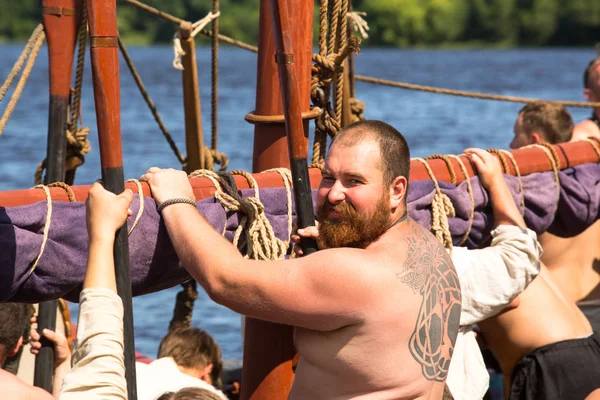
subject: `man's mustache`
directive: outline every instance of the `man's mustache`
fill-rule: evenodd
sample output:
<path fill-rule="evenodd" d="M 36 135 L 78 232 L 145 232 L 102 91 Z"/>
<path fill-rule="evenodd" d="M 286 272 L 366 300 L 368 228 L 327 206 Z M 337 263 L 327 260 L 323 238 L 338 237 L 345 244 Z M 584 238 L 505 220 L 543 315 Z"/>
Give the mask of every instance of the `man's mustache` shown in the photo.
<path fill-rule="evenodd" d="M 333 211 L 345 217 L 348 217 L 356 214 L 356 210 L 352 205 L 345 201 L 339 203 L 333 204 L 327 199 L 325 199 L 322 204 L 320 212 L 318 214 L 322 217 L 326 218 L 328 213 Z"/>

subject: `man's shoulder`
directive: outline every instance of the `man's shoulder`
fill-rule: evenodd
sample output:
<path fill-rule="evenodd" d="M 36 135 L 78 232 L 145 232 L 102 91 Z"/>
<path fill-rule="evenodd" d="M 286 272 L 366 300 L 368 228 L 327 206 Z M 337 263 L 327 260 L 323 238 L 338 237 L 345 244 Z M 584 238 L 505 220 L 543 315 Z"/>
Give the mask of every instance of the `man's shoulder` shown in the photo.
<path fill-rule="evenodd" d="M 41 389 L 28 384 L 13 374 L 0 369 L 0 387 L 2 387 L 3 396 L 7 398 L 24 399 L 53 399 L 54 397 L 45 391 Z"/>
<path fill-rule="evenodd" d="M 586 138 L 590 136 L 594 136 L 600 138 L 600 127 L 590 119 L 586 119 L 576 124 L 573 129 L 573 135 L 572 140 L 581 140 Z"/>

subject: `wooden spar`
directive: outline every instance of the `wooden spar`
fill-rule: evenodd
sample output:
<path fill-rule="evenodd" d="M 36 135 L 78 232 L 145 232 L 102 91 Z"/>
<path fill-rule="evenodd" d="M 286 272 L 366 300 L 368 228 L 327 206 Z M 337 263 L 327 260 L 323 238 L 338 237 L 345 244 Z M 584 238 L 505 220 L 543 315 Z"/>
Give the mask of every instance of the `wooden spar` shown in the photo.
<path fill-rule="evenodd" d="M 292 176 L 298 227 L 303 228 L 315 225 L 315 219 L 307 164 L 308 150 L 307 143 L 303 136 L 304 129 L 299 100 L 299 91 L 295 67 L 293 46 L 290 33 L 290 24 L 288 6 L 286 0 L 271 0 L 275 43 L 277 52 L 275 56 L 278 68 L 283 105 L 290 163 L 290 168 Z M 317 250 L 316 241 L 303 239 L 301 245 L 305 254 L 311 254 Z"/>
<path fill-rule="evenodd" d="M 600 159 L 589 142 L 582 141 L 578 142 L 568 143 L 554 146 L 562 169 L 589 163 L 599 163 Z M 510 151 L 518 165 L 522 176 L 540 172 L 552 171 L 552 167 L 548 158 L 544 151 L 538 148 L 525 148 Z M 0 191 L 0 207 L 12 207 L 29 205 L 46 200 L 44 192 L 38 189 L 24 189 L 26 190 Z M 214 196 L 215 192 L 214 184 L 207 178 L 191 178 L 190 182 L 196 198 L 200 200 Z M 253 175 L 259 188 L 275 188 L 284 187 L 281 177 L 277 172 L 254 173 Z M 427 161 L 438 181 L 451 182 L 451 175 L 444 161 L 439 159 L 432 159 Z M 429 180 L 429 176 L 423 165 L 419 162 L 412 160 L 410 181 Z M 86 200 L 90 185 L 71 186 L 78 203 Z M 51 196 L 54 201 L 69 201 L 65 190 L 57 187 L 49 188 Z M 316 168 L 309 168 L 310 181 L 313 189 L 317 189 L 321 178 L 320 171 Z M 457 160 L 449 159 L 456 176 L 456 183 L 460 184 L 465 179 L 461 172 Z M 241 176 L 235 176 L 236 185 L 240 190 L 249 189 L 247 179 Z M 466 156 L 460 156 L 470 177 L 476 176 L 473 169 Z M 150 195 L 150 188 L 145 182 L 141 182 L 144 197 Z M 134 183 L 126 183 L 125 187 L 137 194 L 137 188 Z M 507 174 L 516 175 L 512 165 L 509 161 Z M 600 148 L 600 144 L 596 145 Z"/>
<path fill-rule="evenodd" d="M 246 317 L 244 340 L 244 348 L 241 399 L 268 400 L 287 399 L 293 381 L 292 360 L 296 352 L 293 343 L 293 328 Z M 271 8 L 269 0 L 260 0 L 259 39 L 257 66 L 257 86 L 255 110 L 250 115 L 273 117 L 278 119 L 280 123 L 262 123 L 255 121 L 253 161 L 253 172 L 280 167 L 289 167 L 289 158 L 283 114 L 283 108 L 276 63 Z M 295 49 L 296 62 L 300 67 L 298 71 L 299 101 L 302 112 L 308 112 L 310 108 L 310 89 L 312 50 L 312 34 L 314 3 L 309 0 L 287 0 L 295 9 L 291 38 Z M 308 144 L 308 119 L 303 124 L 303 140 Z"/>
<path fill-rule="evenodd" d="M 42 18 L 48 45 L 49 69 L 49 90 L 50 94 L 47 145 L 45 184 L 64 181 L 65 177 L 66 145 L 66 135 L 67 117 L 70 93 L 70 86 L 78 21 L 78 7 L 80 12 L 81 4 L 76 4 L 76 0 L 42 0 Z M 54 346 L 50 341 L 42 340 L 42 347 L 36 357 L 35 362 L 34 385 L 52 393 L 52 385 L 54 369 Z M 56 316 L 57 300 L 39 303 L 37 320 L 39 332 L 46 328 L 56 330 Z"/>
<path fill-rule="evenodd" d="M 254 133 L 253 172 L 257 172 L 278 167 L 289 167 L 289 160 L 286 136 L 283 120 L 283 109 L 276 64 L 274 59 L 275 51 L 269 0 L 261 0 L 260 5 L 259 35 L 256 104 L 253 114 L 260 116 L 280 117 L 280 123 L 256 123 Z M 305 113 L 310 110 L 310 83 L 311 75 L 313 10 L 314 2 L 307 0 L 288 0 L 294 6 L 293 25 L 290 32 L 295 51 L 295 60 L 297 68 L 301 112 Z M 308 144 L 308 119 L 303 122 L 305 140 Z"/>
<path fill-rule="evenodd" d="M 99 141 L 103 186 L 114 193 L 121 193 L 124 189 L 124 179 L 120 125 L 120 101 L 119 56 L 116 8 L 116 0 L 87 0 L 88 8 L 92 72 Z M 133 317 L 127 232 L 125 226 L 117 230 L 114 247 L 115 269 L 117 291 L 123 302 L 124 314 L 125 377 L 127 382 L 128 399 L 133 400 L 137 399 L 135 364 L 135 351 L 133 329 Z"/>
<path fill-rule="evenodd" d="M 195 38 L 190 36 L 192 29 L 192 24 L 188 22 L 181 24 L 180 31 L 180 39 L 182 48 L 185 53 L 182 57 L 182 64 L 184 69 L 182 72 L 182 78 L 184 98 L 184 108 L 185 118 L 187 162 L 186 171 L 190 173 L 196 170 L 208 168 L 204 163 L 203 146 L 203 133 L 201 115 L 200 95 L 199 88 L 195 44 Z"/>
<path fill-rule="evenodd" d="M 26 190 L 5 191 L 0 193 L 0 207 L 13 207 L 27 205 L 46 200 L 44 192 L 38 189 L 24 189 Z M 214 196 L 216 190 L 213 183 L 207 178 L 190 178 L 190 182 L 196 198 L 199 200 Z M 259 188 L 278 188 L 283 187 L 282 176 L 275 172 L 269 172 L 267 173 L 253 174 Z M 73 193 L 78 202 L 85 202 L 91 185 L 71 186 Z M 49 188 L 51 198 L 55 201 L 69 201 L 66 193 L 64 189 L 56 187 Z M 313 189 L 316 189 L 321 178 L 319 169 L 312 167 L 309 171 Z M 240 190 L 249 189 L 248 180 L 241 176 L 234 176 L 237 188 Z M 146 182 L 140 182 L 143 190 L 143 195 L 149 197 L 151 196 L 149 187 Z M 134 183 L 128 182 L 124 186 L 130 189 L 137 194 L 138 190 Z"/>

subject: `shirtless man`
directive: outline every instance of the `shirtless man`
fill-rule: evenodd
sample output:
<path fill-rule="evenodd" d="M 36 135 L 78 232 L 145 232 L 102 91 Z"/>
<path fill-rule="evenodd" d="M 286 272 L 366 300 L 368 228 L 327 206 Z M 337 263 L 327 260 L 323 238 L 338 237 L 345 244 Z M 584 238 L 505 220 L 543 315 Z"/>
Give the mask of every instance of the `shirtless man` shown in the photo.
<path fill-rule="evenodd" d="M 584 73 L 584 97 L 591 102 L 600 102 L 600 56 L 595 59 L 591 60 Z M 577 124 L 574 129 L 573 134 L 573 140 L 580 140 L 589 137 L 594 137 L 600 139 L 600 107 L 593 110 L 591 117 Z"/>
<path fill-rule="evenodd" d="M 468 249 L 464 247 L 453 247 L 452 259 L 459 277 L 462 294 L 462 306 L 460 327 L 446 383 L 453 398 L 457 400 L 469 400 L 482 399 L 489 388 L 489 376 L 472 325 L 500 313 L 508 307 L 518 307 L 518 296 L 539 273 L 539 259 L 541 252 L 541 247 L 537 241 L 535 232 L 528 229 L 507 185 L 502 176 L 499 160 L 490 153 L 480 149 L 468 149 L 464 152 L 470 159 L 477 171 L 477 176 L 489 195 L 494 222 L 491 234 L 492 239 L 489 246 L 479 249 Z M 299 230 L 297 234 L 292 235 L 291 240 L 298 246 L 301 237 L 319 238 L 319 231 L 315 226 Z M 298 256 L 302 255 L 302 250 L 295 246 L 294 250 Z"/>
<path fill-rule="evenodd" d="M 548 273 L 566 299 L 573 303 L 577 303 L 590 322 L 594 331 L 600 332 L 600 245 L 600 222 L 596 222 L 579 235 L 569 238 L 563 238 L 547 233 L 541 234 L 539 240 L 544 250 L 542 261 L 548 268 Z M 541 141 L 545 141 L 552 144 L 568 142 L 572 139 L 573 124 L 570 115 L 563 107 L 546 103 L 536 103 L 525 106 L 520 112 L 515 125 L 515 137 L 511 143 L 511 148 L 516 148 Z M 597 81 L 600 88 L 600 72 Z M 600 71 L 600 62 L 596 71 Z"/>
<path fill-rule="evenodd" d="M 478 324 L 482 334 L 500 365 L 504 375 L 505 393 L 509 399 L 583 399 L 595 389 L 600 387 L 600 337 L 598 333 L 592 334 L 591 326 L 577 306 L 562 293 L 550 277 L 549 269 L 542 263 L 539 275 L 519 297 L 519 306 Z M 542 127 L 547 128 L 547 124 L 535 123 L 536 119 L 543 119 L 547 114 L 539 110 L 558 107 L 554 106 L 527 105 L 520 113 L 515 128 L 515 136 L 525 135 L 531 137 L 534 132 L 544 140 L 555 135 L 545 131 Z M 541 236 L 540 243 L 544 244 Z"/>
<path fill-rule="evenodd" d="M 28 320 L 28 313 L 26 304 L 8 303 L 0 303 L 0 366 L 3 365 L 7 358 L 17 353 L 23 342 L 22 334 L 26 327 Z M 30 400 L 49 400 L 54 399 L 54 396 L 40 388 L 29 385 L 14 375 L 0 368 L 0 379 L 1 397 L 7 399 Z M 58 394 L 64 373 L 68 370 L 70 358 L 68 360 L 57 356 L 56 360 L 57 368 L 55 371 L 55 383 L 53 391 L 55 395 Z M 52 340 L 54 336 L 47 333 L 47 337 Z"/>
<path fill-rule="evenodd" d="M 379 121 L 361 121 L 348 126 L 339 133 L 330 148 L 318 193 L 318 219 L 321 224 L 320 247 L 326 249 L 305 257 L 282 261 L 254 261 L 243 258 L 237 250 L 208 224 L 195 208 L 185 203 L 176 203 L 162 209 L 162 217 L 181 262 L 202 286 L 213 300 L 247 316 L 295 326 L 295 343 L 300 357 L 289 399 L 441 399 L 459 325 L 461 297 L 458 279 L 450 258 L 433 235 L 407 217 L 406 198 L 410 160 L 408 146 L 403 136 L 391 126 Z M 152 167 L 141 179 L 150 183 L 153 197 L 159 205 L 171 199 L 195 199 L 185 172 Z"/>

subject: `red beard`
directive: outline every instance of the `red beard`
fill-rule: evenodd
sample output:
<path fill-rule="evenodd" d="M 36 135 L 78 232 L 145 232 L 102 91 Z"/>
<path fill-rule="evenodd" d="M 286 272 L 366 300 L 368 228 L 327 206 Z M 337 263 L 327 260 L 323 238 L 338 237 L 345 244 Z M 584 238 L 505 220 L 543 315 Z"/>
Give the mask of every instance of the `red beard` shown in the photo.
<path fill-rule="evenodd" d="M 333 205 L 326 197 L 317 211 L 317 219 L 319 223 L 319 235 L 317 239 L 318 247 L 322 249 L 345 247 L 358 248 L 363 249 L 376 240 L 385 232 L 390 228 L 390 213 L 388 196 L 384 196 L 377 204 L 373 215 L 364 216 L 357 213 L 353 206 L 345 202 Z M 333 211 L 341 215 L 341 218 L 330 218 L 329 213 Z"/>

